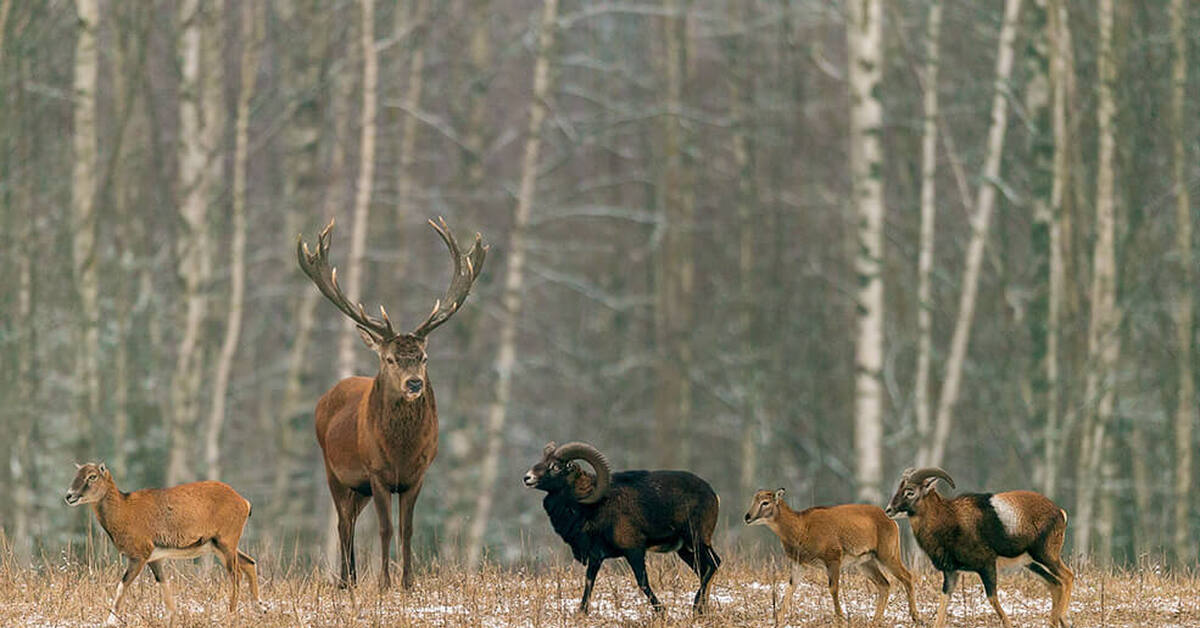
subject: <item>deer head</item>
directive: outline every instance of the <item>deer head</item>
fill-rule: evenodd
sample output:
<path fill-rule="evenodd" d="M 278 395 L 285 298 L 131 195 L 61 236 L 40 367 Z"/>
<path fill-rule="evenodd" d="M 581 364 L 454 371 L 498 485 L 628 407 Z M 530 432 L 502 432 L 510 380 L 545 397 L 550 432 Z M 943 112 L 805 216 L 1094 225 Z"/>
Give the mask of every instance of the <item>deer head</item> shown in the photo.
<path fill-rule="evenodd" d="M 310 252 L 301 234 L 297 244 L 297 254 L 300 267 L 327 299 L 356 324 L 363 342 L 379 356 L 379 378 L 390 389 L 399 391 L 408 402 L 418 400 L 427 388 L 426 361 L 426 339 L 431 332 L 450 318 L 464 302 L 483 265 L 487 248 L 478 232 L 469 251 L 463 254 L 456 240 L 443 219 L 427 221 L 439 235 L 448 248 L 454 265 L 454 273 L 443 298 L 436 301 L 432 310 L 423 322 L 410 332 L 396 332 L 382 304 L 379 318 L 367 314 L 362 304 L 353 305 L 337 285 L 337 269 L 329 265 L 328 254 L 334 221 L 330 221 L 318 236 L 317 252 Z"/>

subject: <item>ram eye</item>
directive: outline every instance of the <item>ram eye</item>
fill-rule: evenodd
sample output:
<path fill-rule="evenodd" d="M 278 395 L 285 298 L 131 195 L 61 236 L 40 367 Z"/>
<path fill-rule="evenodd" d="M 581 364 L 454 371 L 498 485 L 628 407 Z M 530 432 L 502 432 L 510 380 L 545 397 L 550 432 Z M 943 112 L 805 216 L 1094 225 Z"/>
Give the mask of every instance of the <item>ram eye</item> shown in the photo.
<path fill-rule="evenodd" d="M 769 505 L 769 501 L 764 500 L 761 503 L 762 506 L 767 506 Z"/>
<path fill-rule="evenodd" d="M 420 360 L 422 364 L 426 363 L 428 359 L 428 356 L 426 355 L 422 355 L 421 360 Z"/>

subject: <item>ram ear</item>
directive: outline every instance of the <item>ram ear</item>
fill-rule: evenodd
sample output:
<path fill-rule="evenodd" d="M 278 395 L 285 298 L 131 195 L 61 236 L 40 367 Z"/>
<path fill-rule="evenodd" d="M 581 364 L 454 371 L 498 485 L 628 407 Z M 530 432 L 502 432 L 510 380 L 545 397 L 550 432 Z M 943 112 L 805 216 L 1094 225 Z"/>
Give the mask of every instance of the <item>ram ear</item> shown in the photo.
<path fill-rule="evenodd" d="M 549 441 L 544 447 L 543 452 L 544 456 L 550 456 L 557 448 L 557 444 L 553 441 Z"/>
<path fill-rule="evenodd" d="M 780 488 L 775 491 L 774 495 L 774 499 L 777 503 L 783 499 L 785 492 L 785 488 Z"/>
<path fill-rule="evenodd" d="M 921 494 L 923 495 L 928 493 L 933 490 L 937 483 L 940 478 L 936 477 L 930 477 L 925 480 L 922 484 L 921 489 Z"/>

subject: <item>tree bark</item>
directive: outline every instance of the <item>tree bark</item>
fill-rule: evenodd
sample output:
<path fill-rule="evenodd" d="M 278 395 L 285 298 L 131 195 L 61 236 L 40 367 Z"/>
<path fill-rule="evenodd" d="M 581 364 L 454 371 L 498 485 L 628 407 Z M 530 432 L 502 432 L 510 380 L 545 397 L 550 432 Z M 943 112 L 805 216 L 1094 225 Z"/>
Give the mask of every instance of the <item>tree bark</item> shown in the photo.
<path fill-rule="evenodd" d="M 1108 428 L 1112 418 L 1115 399 L 1115 370 L 1120 351 L 1119 316 L 1116 303 L 1114 159 L 1115 151 L 1115 107 L 1114 93 L 1116 70 L 1113 41 L 1114 19 L 1114 0 L 1099 0 L 1098 93 L 1097 115 L 1098 153 L 1095 228 L 1095 242 L 1093 252 L 1090 316 L 1088 332 L 1088 369 L 1085 381 L 1085 421 L 1080 457 L 1074 547 L 1077 554 L 1089 554 L 1094 548 L 1099 562 L 1106 563 L 1111 548 L 1106 546 L 1092 547 L 1093 516 Z"/>
<path fill-rule="evenodd" d="M 960 301 L 946 366 L 946 371 L 939 397 L 932 446 L 919 466 L 936 466 L 941 464 L 952 427 L 954 407 L 958 401 L 964 363 L 969 342 L 983 257 L 999 179 L 1007 122 L 1007 97 L 1013 64 L 1013 51 L 1022 0 L 1006 0 L 1004 16 L 999 39 L 991 117 L 986 153 L 972 224 L 971 238 L 967 249 Z"/>
<path fill-rule="evenodd" d="M 396 226 L 402 238 L 406 218 L 411 218 L 418 208 L 413 197 L 413 168 L 418 130 L 418 114 L 421 104 L 425 50 L 425 38 L 415 32 L 409 36 L 416 39 L 411 47 L 397 47 L 402 50 L 411 50 L 407 88 L 401 99 L 402 104 L 403 128 L 399 148 L 399 165 L 396 178 L 397 188 L 397 209 Z M 426 0 L 414 0 L 414 4 L 408 21 L 404 19 L 405 13 L 401 7 L 397 7 L 396 35 L 399 36 L 410 29 L 422 30 L 426 27 L 423 23 L 426 18 Z"/>
<path fill-rule="evenodd" d="M 73 160 L 72 199 L 74 281 L 79 302 L 80 328 L 80 349 L 76 360 L 79 396 L 76 422 L 73 428 L 78 436 L 75 451 L 76 456 L 83 460 L 94 447 L 92 425 L 93 417 L 98 417 L 100 408 L 99 337 L 99 289 L 97 273 L 96 237 L 97 233 L 96 188 L 96 174 L 99 170 L 98 139 L 96 124 L 97 86 L 99 63 L 96 40 L 100 17 L 98 0 L 77 0 L 78 33 L 74 65 Z"/>
<path fill-rule="evenodd" d="M 242 5 L 242 53 L 240 63 L 241 84 L 236 108 L 232 201 L 232 235 L 230 249 L 230 298 L 228 306 L 225 335 L 216 364 L 208 425 L 205 441 L 205 453 L 208 479 L 221 478 L 220 457 L 220 436 L 224 422 L 229 379 L 241 331 L 245 292 L 245 261 L 248 152 L 250 107 L 253 98 L 257 76 L 259 49 L 261 45 L 265 6 L 261 2 L 251 1 Z"/>
<path fill-rule="evenodd" d="M 1196 410 L 1196 398 L 1193 368 L 1193 292 L 1195 283 L 1191 240 L 1193 224 L 1191 211 L 1188 168 L 1194 163 L 1189 160 L 1185 139 L 1188 128 L 1185 96 L 1188 76 L 1188 36 L 1186 28 L 1188 17 L 1186 0 L 1172 0 L 1170 18 L 1173 51 L 1171 111 L 1174 188 L 1176 199 L 1176 238 L 1177 258 L 1180 270 L 1180 287 L 1175 309 L 1176 349 L 1178 388 L 1174 421 L 1175 465 L 1173 528 L 1173 550 L 1176 564 L 1181 568 L 1194 563 L 1195 552 L 1189 525 L 1191 502 L 1193 454 L 1193 434 Z"/>
<path fill-rule="evenodd" d="M 883 226 L 885 211 L 883 192 L 883 159 L 880 135 L 882 131 L 883 113 L 879 92 L 882 75 L 882 36 L 883 6 L 881 0 L 865 0 L 847 3 L 848 88 L 850 92 L 849 165 L 853 204 L 857 217 L 855 268 L 859 287 L 856 298 L 857 336 L 855 356 L 856 376 L 854 419 L 855 476 L 858 500 L 873 503 L 882 501 L 882 466 L 883 408 L 882 371 L 884 348 Z"/>
<path fill-rule="evenodd" d="M 1043 478 L 1043 492 L 1053 499 L 1057 492 L 1064 441 L 1074 420 L 1065 414 L 1060 418 L 1063 383 L 1060 370 L 1062 341 L 1061 328 L 1065 303 L 1066 261 L 1066 239 L 1070 228 L 1067 208 L 1070 161 L 1070 136 L 1068 127 L 1069 87 L 1074 72 L 1066 8 L 1062 0 L 1050 0 L 1048 16 L 1051 63 L 1053 145 L 1053 174 L 1050 205 L 1048 301 L 1047 305 L 1046 360 L 1047 411 L 1044 444 L 1046 471 Z"/>
<path fill-rule="evenodd" d="M 361 48 L 363 56 L 363 76 L 359 167 L 353 211 L 353 221 L 344 292 L 351 302 L 357 302 L 361 297 L 364 270 L 363 266 L 369 222 L 374 171 L 377 116 L 378 56 L 374 41 L 374 0 L 361 0 Z M 356 334 L 353 323 L 344 318 L 338 349 L 338 379 L 349 377 L 354 374 Z"/>
<path fill-rule="evenodd" d="M 207 312 L 208 289 L 212 265 L 208 218 L 210 196 L 220 167 L 216 151 L 222 136 L 222 101 L 220 71 L 220 6 L 215 4 L 202 7 L 198 0 L 187 0 L 181 7 L 180 54 L 182 61 L 180 92 L 179 190 L 183 197 L 179 202 L 180 230 L 177 242 L 178 275 L 183 285 L 184 316 L 170 392 L 171 406 L 166 483 L 170 486 L 191 479 L 194 475 L 189 462 L 194 427 L 199 410 L 199 392 L 204 359 L 200 344 Z"/>
<path fill-rule="evenodd" d="M 687 141 L 681 121 L 686 64 L 686 9 L 676 0 L 665 0 L 665 68 L 666 82 L 664 128 L 664 166 L 658 192 L 658 199 L 663 221 L 659 228 L 664 231 L 656 262 L 655 338 L 658 355 L 656 369 L 655 412 L 660 466 L 669 468 L 687 466 L 689 456 L 686 424 L 691 413 L 692 393 L 688 369 L 692 362 L 691 342 L 691 302 L 694 285 L 693 241 L 694 199 L 685 154 Z"/>
<path fill-rule="evenodd" d="M 494 502 L 494 487 L 503 440 L 503 431 L 511 395 L 512 377 L 516 362 L 516 346 L 517 324 L 520 317 L 529 222 L 535 200 L 541 140 L 541 129 L 546 113 L 546 104 L 550 95 L 550 59 L 555 41 L 555 26 L 558 4 L 557 0 L 545 0 L 540 21 L 528 126 L 522 162 L 520 183 L 510 239 L 503 291 L 498 351 L 495 363 L 496 378 L 493 399 L 488 408 L 485 454 L 482 462 L 474 512 L 466 541 L 466 564 L 469 570 L 478 569 L 483 553 L 483 539 Z"/>
<path fill-rule="evenodd" d="M 749 37 L 734 34 L 728 59 L 730 115 L 734 123 L 733 144 L 733 157 L 736 176 L 736 214 L 738 218 L 738 279 L 739 293 L 738 324 L 745 364 L 750 368 L 740 388 L 740 409 L 742 416 L 740 487 L 742 494 L 751 494 L 757 489 L 760 453 L 766 442 L 762 406 L 761 344 L 757 340 L 758 323 L 756 314 L 763 306 L 756 300 L 762 287 L 756 279 L 755 236 L 763 231 L 755 159 L 754 122 L 753 113 L 756 81 L 747 61 L 756 57 L 749 54 L 750 44 L 740 41 Z M 751 3 L 732 3 L 730 7 L 731 19 L 743 27 L 754 20 L 755 12 Z"/>
<path fill-rule="evenodd" d="M 942 13 L 942 0 L 932 0 L 927 20 L 925 48 L 926 53 L 923 86 L 923 120 L 920 213 L 920 239 L 918 259 L 918 283 L 917 306 L 918 340 L 914 398 L 918 450 L 929 448 L 932 422 L 929 392 L 929 375 L 931 368 L 932 344 L 932 320 L 933 300 L 931 276 L 934 264 L 936 213 L 936 184 L 939 101 L 938 96 L 938 75 L 940 64 L 940 36 Z"/>

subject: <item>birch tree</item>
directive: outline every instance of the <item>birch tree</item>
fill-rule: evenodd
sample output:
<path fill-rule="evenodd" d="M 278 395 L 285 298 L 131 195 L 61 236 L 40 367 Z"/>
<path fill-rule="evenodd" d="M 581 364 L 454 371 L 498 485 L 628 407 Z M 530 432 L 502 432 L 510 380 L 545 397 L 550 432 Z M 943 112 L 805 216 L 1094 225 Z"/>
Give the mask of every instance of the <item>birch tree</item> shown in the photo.
<path fill-rule="evenodd" d="M 1114 168 L 1116 107 L 1113 93 L 1116 79 L 1116 63 L 1113 40 L 1114 20 L 1114 0 L 1099 0 L 1099 20 L 1097 110 L 1098 162 L 1096 175 L 1095 234 L 1092 262 L 1092 275 L 1088 340 L 1088 370 L 1086 374 L 1084 397 L 1086 419 L 1081 443 L 1077 479 L 1078 484 L 1074 546 L 1076 553 L 1088 554 L 1095 549 L 1100 562 L 1106 562 L 1111 550 L 1108 546 L 1092 548 L 1093 518 L 1108 429 L 1112 417 L 1115 400 L 1115 370 L 1119 355 L 1119 313 L 1116 307 L 1115 224 Z"/>
<path fill-rule="evenodd" d="M 170 394 L 171 406 L 166 483 L 173 486 L 192 477 L 189 459 L 194 426 L 199 412 L 199 393 L 203 361 L 202 334 L 207 314 L 208 288 L 212 265 L 208 213 L 211 192 L 219 169 L 216 151 L 222 136 L 222 101 L 220 71 L 220 5 L 204 5 L 196 0 L 187 0 L 180 7 L 180 55 L 182 63 L 179 110 L 180 127 L 178 188 L 182 197 L 179 203 L 180 230 L 176 244 L 177 272 L 183 288 L 183 318 Z"/>
<path fill-rule="evenodd" d="M 363 57 L 362 99 L 358 173 L 353 210 L 353 220 L 350 245 L 348 253 L 346 279 L 343 292 L 351 302 L 359 301 L 364 271 L 363 260 L 365 255 L 375 163 L 377 118 L 378 56 L 374 41 L 374 0 L 361 0 L 360 44 Z M 343 324 L 343 329 L 338 346 L 338 378 L 343 379 L 354 374 L 356 334 L 353 324 L 347 320 Z"/>
<path fill-rule="evenodd" d="M 1012 73 L 1017 26 L 1022 0 L 1006 0 L 999 41 L 995 72 L 994 92 L 985 158 L 971 223 L 971 234 L 967 250 L 958 310 L 938 402 L 932 444 L 920 459 L 920 466 L 936 466 L 941 464 L 952 427 L 954 407 L 958 400 L 975 307 L 978 284 L 991 217 L 995 205 L 996 186 L 1000 181 L 1000 169 L 1006 132 L 1009 84 Z"/>
<path fill-rule="evenodd" d="M 929 396 L 929 375 L 931 368 L 932 344 L 932 317 L 933 301 L 931 275 L 934 263 L 937 192 L 936 183 L 939 103 L 938 96 L 938 74 L 940 63 L 940 36 L 942 17 L 942 0 L 932 0 L 927 20 L 925 38 L 925 70 L 922 78 L 923 112 L 920 211 L 920 235 L 918 261 L 918 281 L 917 306 L 918 339 L 914 397 L 917 439 L 920 444 L 929 442 L 931 426 L 931 412 Z"/>
<path fill-rule="evenodd" d="M 208 479 L 220 479 L 220 437 L 225 418 L 229 378 L 241 331 L 245 293 L 245 273 L 246 219 L 250 108 L 254 93 L 258 70 L 258 57 L 262 39 L 265 6 L 262 2 L 250 1 L 242 5 L 242 52 L 240 62 L 240 88 L 237 100 L 234 147 L 230 258 L 230 293 L 224 338 L 216 364 L 208 424 L 205 440 L 205 455 Z"/>
<path fill-rule="evenodd" d="M 73 158 L 72 196 L 74 282 L 79 301 L 79 314 L 81 318 L 81 343 L 77 364 L 80 398 L 75 428 L 79 436 L 79 443 L 75 453 L 81 460 L 87 456 L 92 436 L 92 420 L 99 415 L 100 393 L 99 354 L 99 293 L 96 245 L 97 226 L 96 195 L 96 174 L 99 170 L 98 139 L 96 124 L 97 84 L 99 65 L 96 38 L 100 17 L 97 0 L 77 0 L 78 30 L 74 65 Z"/>
<path fill-rule="evenodd" d="M 847 76 L 850 101 L 849 122 L 851 196 L 857 219 L 855 268 L 859 287 L 856 298 L 857 336 L 855 355 L 856 378 L 854 416 L 855 475 L 858 500 L 874 503 L 881 501 L 883 414 L 882 372 L 884 348 L 883 319 L 883 226 L 885 210 L 883 194 L 883 158 L 880 137 L 883 121 L 883 112 L 879 92 L 882 75 L 882 34 L 883 6 L 880 0 L 849 1 L 847 16 Z"/>
<path fill-rule="evenodd" d="M 1194 162 L 1190 162 L 1185 138 L 1189 130 L 1185 98 L 1188 76 L 1188 37 L 1186 29 L 1188 18 L 1187 3 L 1183 0 L 1172 0 L 1170 11 L 1171 37 L 1174 56 L 1172 66 L 1171 99 L 1172 149 L 1176 214 L 1175 229 L 1180 291 L 1176 299 L 1175 323 L 1177 347 L 1175 355 L 1178 373 L 1178 389 L 1174 422 L 1175 466 L 1173 528 L 1173 548 L 1176 564 L 1182 568 L 1193 563 L 1195 557 L 1189 524 L 1192 484 L 1193 436 L 1196 408 L 1196 399 L 1193 368 L 1193 297 L 1195 281 L 1191 241 L 1193 224 L 1190 195 L 1188 169 Z"/>
<path fill-rule="evenodd" d="M 1049 259 L 1046 335 L 1046 419 L 1044 446 L 1046 471 L 1043 477 L 1043 492 L 1052 498 L 1056 495 L 1067 416 L 1060 417 L 1062 383 L 1060 373 L 1061 323 L 1064 305 L 1065 255 L 1064 233 L 1068 228 L 1066 201 L 1068 192 L 1070 150 L 1068 144 L 1068 86 L 1074 71 L 1071 56 L 1067 10 L 1062 0 L 1049 0 L 1048 13 L 1050 68 L 1052 91 L 1052 122 L 1053 134 L 1052 179 L 1049 212 L 1050 216 L 1048 240 Z"/>
<path fill-rule="evenodd" d="M 472 570 L 478 568 L 482 557 L 483 539 L 494 502 L 494 487 L 503 439 L 503 432 L 511 395 L 513 371 L 516 365 L 516 347 L 517 325 L 521 312 L 529 222 L 536 197 L 541 135 L 551 85 L 550 58 L 554 47 L 558 0 L 545 0 L 542 8 L 533 73 L 533 88 L 529 108 L 529 120 L 522 159 L 521 174 L 504 278 L 498 349 L 494 368 L 496 376 L 493 398 L 488 407 L 486 429 L 485 453 L 482 461 L 474 513 L 466 540 L 466 565 Z"/>
<path fill-rule="evenodd" d="M 404 223 L 416 210 L 413 195 L 413 171 L 418 128 L 418 119 L 424 82 L 425 38 L 419 34 L 425 29 L 426 0 L 415 0 L 410 14 L 398 6 L 396 10 L 396 37 L 407 33 L 416 40 L 411 47 L 398 47 L 411 51 L 408 67 L 408 79 L 406 88 L 400 100 L 403 119 L 402 132 L 399 147 L 398 169 L 396 174 L 397 196 L 397 206 L 396 227 L 401 230 Z"/>

